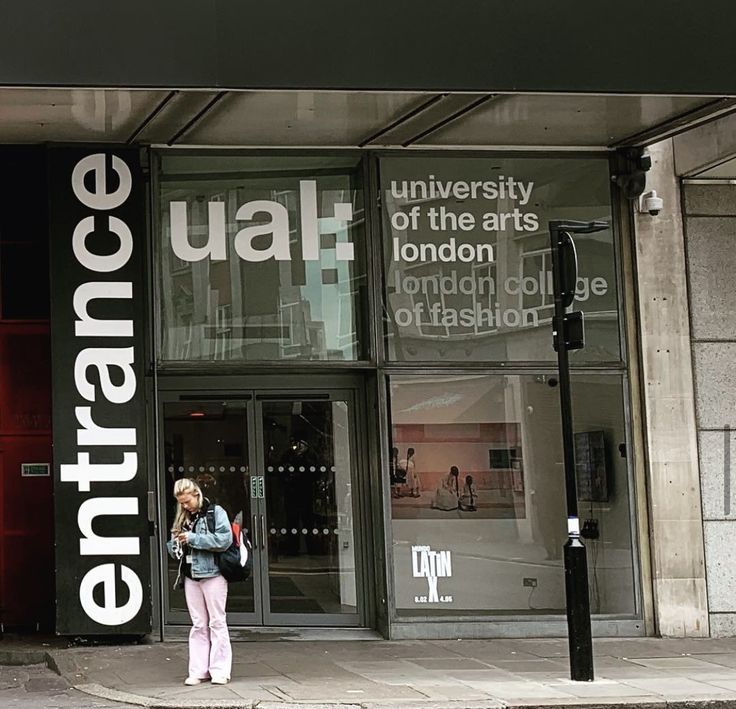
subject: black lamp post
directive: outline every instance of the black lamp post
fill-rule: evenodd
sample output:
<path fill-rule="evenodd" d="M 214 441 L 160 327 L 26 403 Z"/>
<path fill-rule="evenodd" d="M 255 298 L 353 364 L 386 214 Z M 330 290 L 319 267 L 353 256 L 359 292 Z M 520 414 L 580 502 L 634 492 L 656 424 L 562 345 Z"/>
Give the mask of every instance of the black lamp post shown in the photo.
<path fill-rule="evenodd" d="M 585 347 L 583 316 L 581 311 L 565 312 L 574 302 L 577 279 L 577 258 L 572 233 L 591 233 L 608 228 L 608 223 L 599 221 L 590 222 L 554 220 L 549 222 L 551 245 L 555 309 L 553 320 L 553 346 L 558 356 L 560 400 L 568 523 L 568 539 L 564 547 L 564 560 L 568 633 L 571 673 L 571 680 L 592 681 L 594 676 L 586 549 L 581 539 L 577 499 L 570 379 L 568 351 Z"/>

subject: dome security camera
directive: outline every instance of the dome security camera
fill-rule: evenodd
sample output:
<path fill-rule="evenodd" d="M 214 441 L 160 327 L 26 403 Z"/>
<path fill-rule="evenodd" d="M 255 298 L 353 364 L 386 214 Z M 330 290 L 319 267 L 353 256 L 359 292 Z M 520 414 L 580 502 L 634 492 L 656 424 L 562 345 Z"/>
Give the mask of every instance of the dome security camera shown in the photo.
<path fill-rule="evenodd" d="M 663 200 L 657 196 L 655 189 L 642 194 L 639 203 L 639 212 L 643 214 L 647 213 L 651 216 L 657 216 L 662 210 L 664 206 Z"/>

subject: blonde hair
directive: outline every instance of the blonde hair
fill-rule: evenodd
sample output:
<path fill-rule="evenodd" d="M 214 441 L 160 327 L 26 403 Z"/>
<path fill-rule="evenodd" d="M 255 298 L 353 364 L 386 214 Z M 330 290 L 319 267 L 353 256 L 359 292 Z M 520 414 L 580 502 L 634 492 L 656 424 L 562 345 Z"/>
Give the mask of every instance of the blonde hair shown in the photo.
<path fill-rule="evenodd" d="M 191 517 L 190 513 L 184 509 L 178 499 L 179 496 L 188 493 L 196 496 L 198 500 L 197 509 L 201 508 L 203 500 L 202 490 L 196 481 L 189 478 L 183 478 L 176 481 L 174 485 L 173 495 L 177 500 L 177 508 L 171 532 L 180 532 L 185 522 L 189 521 Z"/>

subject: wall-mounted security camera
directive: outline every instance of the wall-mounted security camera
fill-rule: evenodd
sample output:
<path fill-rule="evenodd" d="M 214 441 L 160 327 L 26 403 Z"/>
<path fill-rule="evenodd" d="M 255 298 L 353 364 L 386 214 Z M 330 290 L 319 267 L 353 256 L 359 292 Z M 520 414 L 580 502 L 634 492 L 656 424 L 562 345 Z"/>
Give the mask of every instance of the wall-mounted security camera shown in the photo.
<path fill-rule="evenodd" d="M 658 197 L 655 189 L 642 194 L 639 200 L 639 207 L 638 211 L 643 214 L 647 213 L 652 216 L 657 216 L 662 211 L 664 204 L 662 199 Z"/>

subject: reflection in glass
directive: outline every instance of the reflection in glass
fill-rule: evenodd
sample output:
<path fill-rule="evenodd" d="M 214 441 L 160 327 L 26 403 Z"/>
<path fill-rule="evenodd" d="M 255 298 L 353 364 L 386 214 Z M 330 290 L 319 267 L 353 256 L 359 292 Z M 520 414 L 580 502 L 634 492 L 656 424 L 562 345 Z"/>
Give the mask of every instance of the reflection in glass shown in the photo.
<path fill-rule="evenodd" d="M 363 356 L 361 333 L 362 294 L 365 284 L 364 245 L 364 221 L 361 173 L 356 158 L 258 158 L 179 155 L 162 157 L 159 184 L 161 357 L 166 360 L 357 360 Z"/>
<path fill-rule="evenodd" d="M 556 358 L 549 341 L 553 301 L 548 225 L 550 219 L 612 220 L 608 160 L 599 158 L 441 157 L 388 157 L 380 160 L 386 313 L 388 358 L 400 361 L 548 361 Z M 585 312 L 587 348 L 571 353 L 572 362 L 620 361 L 617 290 L 612 230 L 576 237 L 580 273 L 575 306 Z"/>
<path fill-rule="evenodd" d="M 391 376 L 391 491 L 395 581 L 398 612 L 403 615 L 561 614 L 565 607 L 562 548 L 567 538 L 564 477 L 557 378 L 540 375 Z M 587 540 L 592 613 L 601 614 L 633 614 L 635 607 L 628 473 L 626 460 L 622 378 L 618 375 L 578 374 L 573 376 L 573 403 L 581 519 L 596 520 L 600 537 Z M 418 490 L 410 490 L 410 475 L 418 481 Z"/>
<path fill-rule="evenodd" d="M 266 484 L 269 595 L 271 613 L 355 613 L 357 608 L 352 508 L 349 415 L 347 401 L 264 401 L 262 410 Z"/>
<path fill-rule="evenodd" d="M 250 537 L 249 522 L 252 518 L 250 509 L 247 423 L 245 402 L 191 402 L 165 403 L 163 425 L 166 515 L 166 538 L 173 522 L 176 502 L 171 493 L 176 479 L 187 477 L 196 480 L 209 500 L 223 507 L 231 520 L 238 521 Z M 228 595 L 228 612 L 254 612 L 253 576 L 248 581 L 230 585 Z M 173 610 L 187 610 L 183 590 L 172 588 L 177 572 L 177 562 L 167 555 L 169 607 Z"/>

